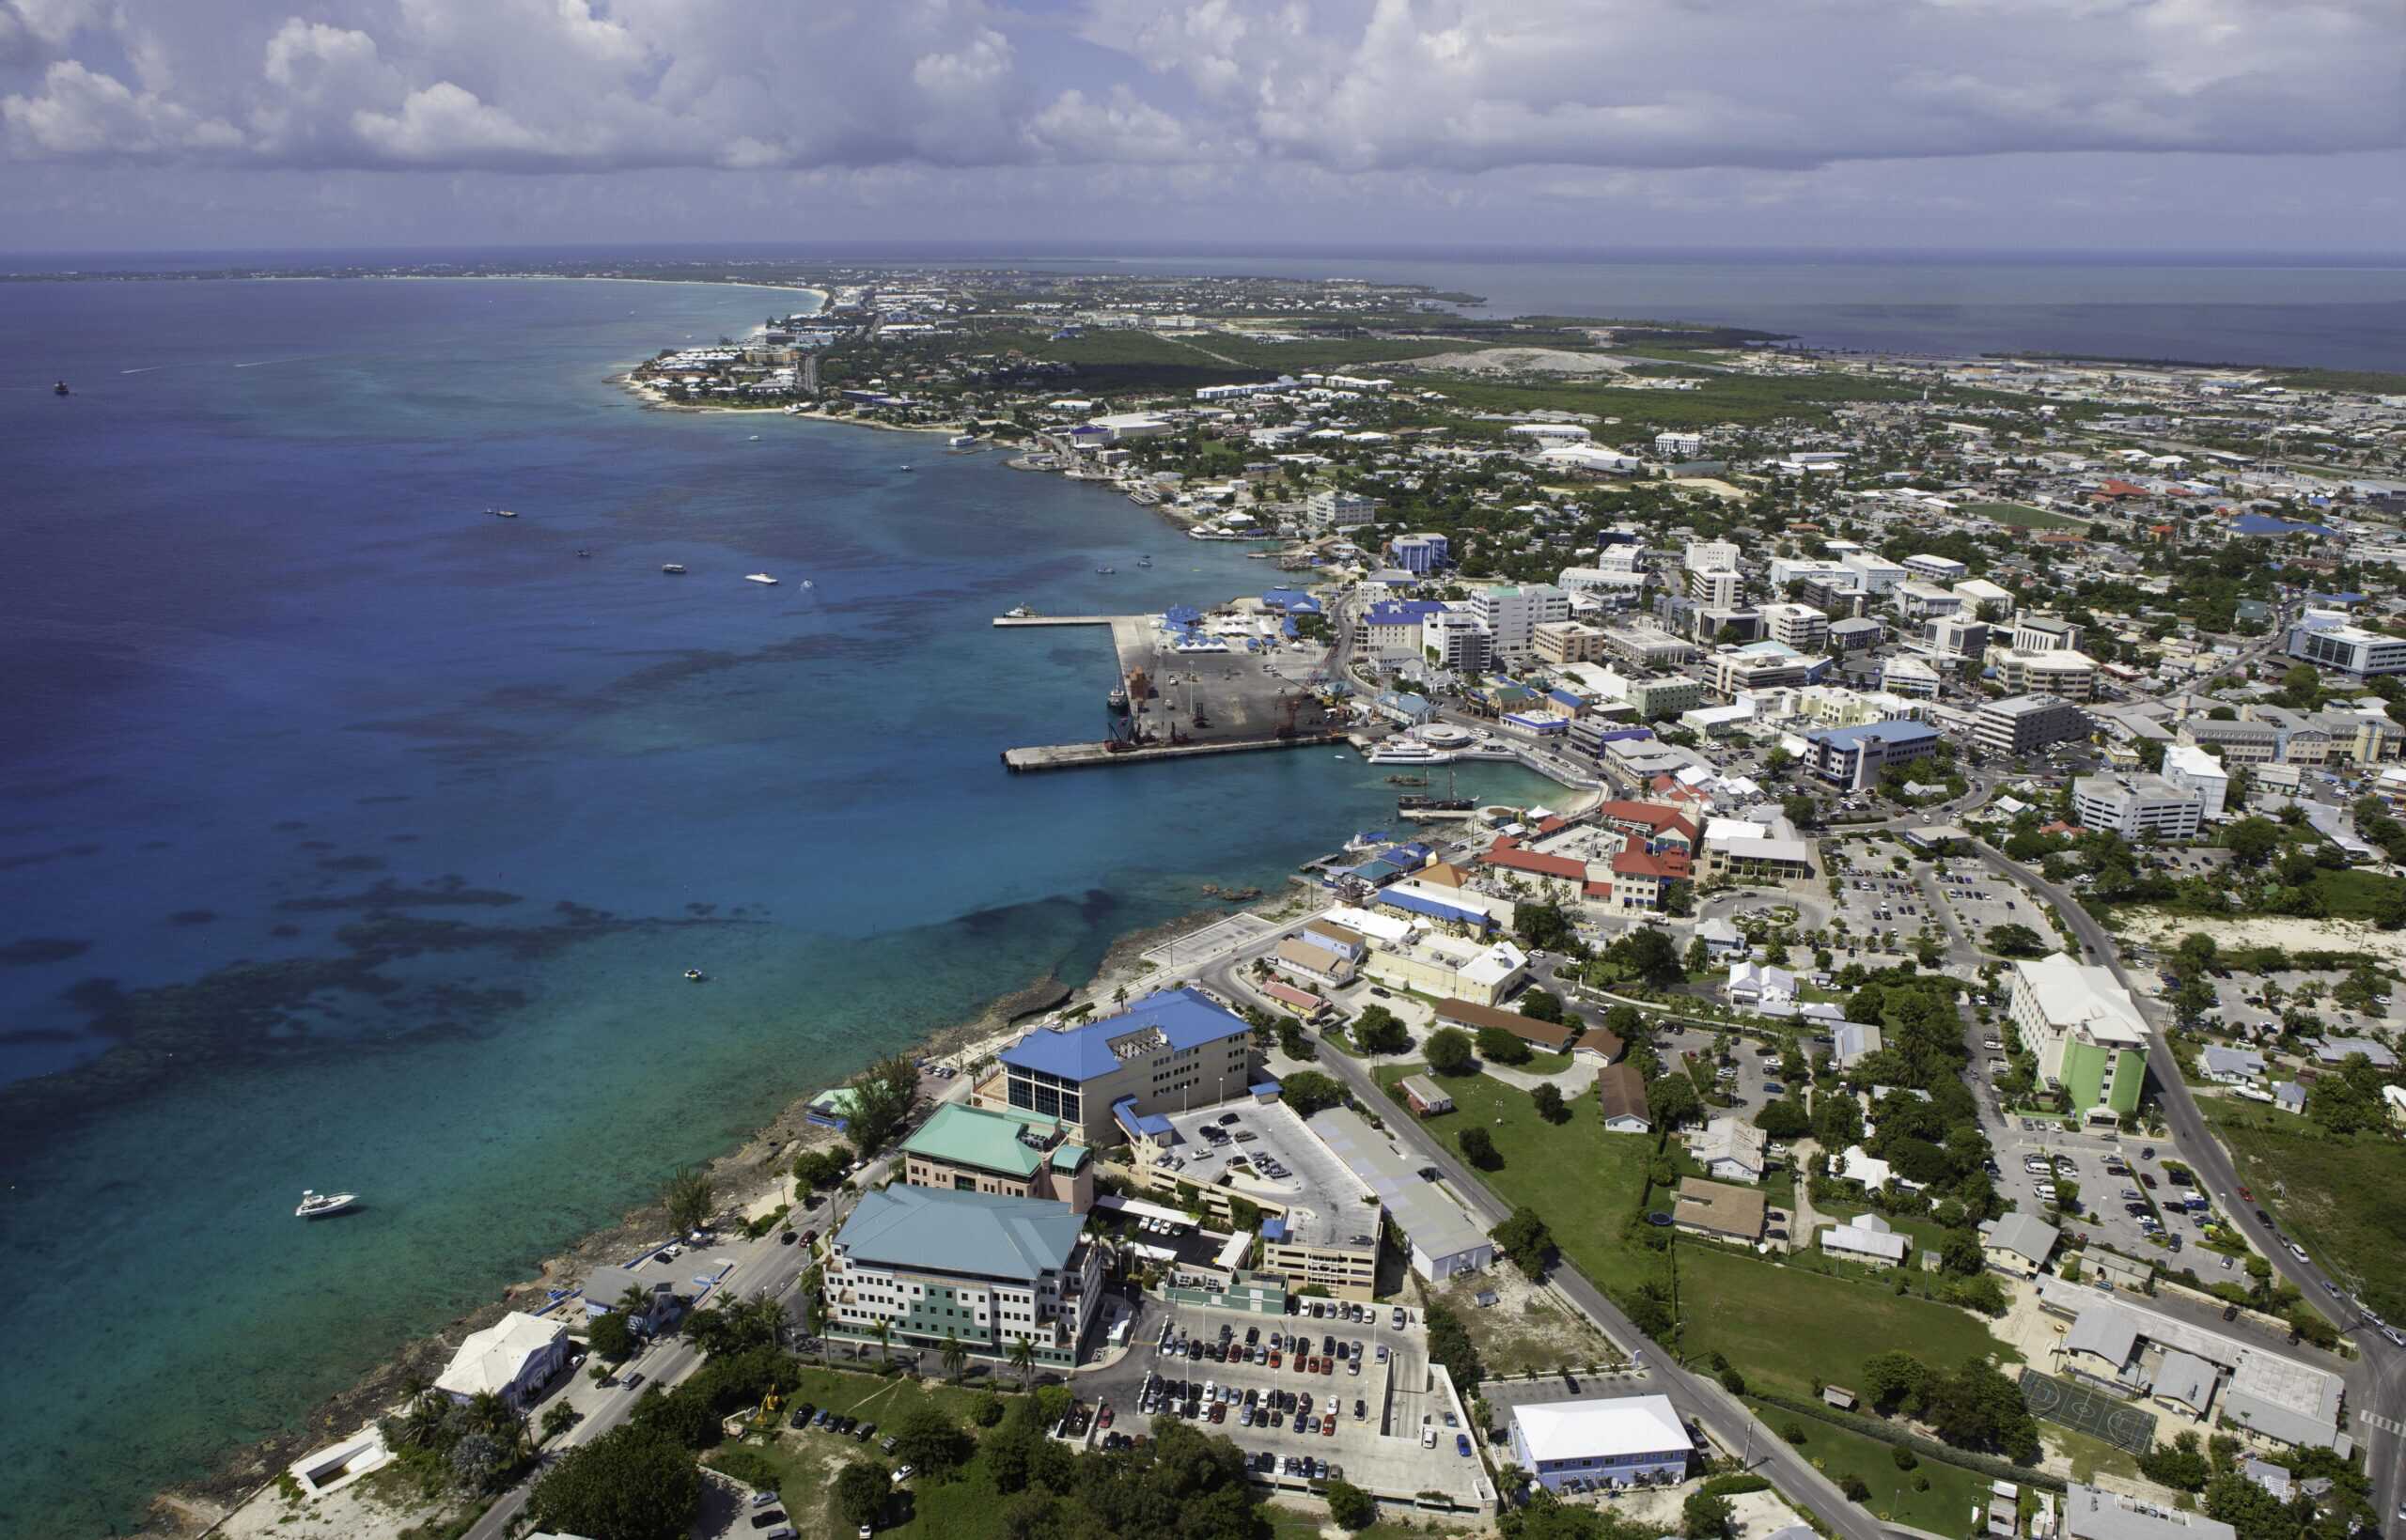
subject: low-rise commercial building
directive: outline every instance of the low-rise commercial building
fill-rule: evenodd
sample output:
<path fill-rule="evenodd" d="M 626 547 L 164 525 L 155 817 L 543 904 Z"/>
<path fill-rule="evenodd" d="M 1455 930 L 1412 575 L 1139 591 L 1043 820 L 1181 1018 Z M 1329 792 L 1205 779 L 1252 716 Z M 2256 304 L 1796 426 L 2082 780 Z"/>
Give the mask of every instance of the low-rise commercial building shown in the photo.
<path fill-rule="evenodd" d="M 1449 936 L 1420 932 L 1403 942 L 1372 951 L 1366 969 L 1367 976 L 1388 987 L 1439 999 L 1461 999 L 1486 1005 L 1496 1005 L 1526 978 L 1526 955 L 1509 942 L 1482 943 Z"/>
<path fill-rule="evenodd" d="M 1512 1408 L 1509 1435 L 1514 1462 L 1551 1491 L 1572 1480 L 1611 1486 L 1677 1482 L 1684 1477 L 1695 1447 L 1683 1423 L 1666 1396 L 1655 1395 L 1520 1405 Z"/>
<path fill-rule="evenodd" d="M 2072 786 L 2075 815 L 2083 827 L 2093 830 L 2110 830 L 2127 839 L 2189 840 L 2198 835 L 2204 816 L 2204 800 L 2197 792 L 2176 786 L 2164 777 L 2149 774 L 2124 776 L 2101 775 L 2075 777 Z"/>
<path fill-rule="evenodd" d="M 1102 1019 L 1033 1030 L 997 1054 L 997 1071 L 976 1090 L 977 1102 L 1058 1119 L 1077 1130 L 1081 1142 L 1092 1148 L 1114 1143 L 1126 1131 L 1120 1110 L 1134 1115 L 1228 1099 L 1244 1092 L 1250 1083 L 1250 1028 L 1244 1020 L 1191 988 L 1155 993 Z"/>
<path fill-rule="evenodd" d="M 1090 1151 L 1062 1120 L 1030 1112 L 945 1102 L 901 1143 L 905 1181 L 914 1186 L 1055 1201 L 1081 1214 L 1093 1206 L 1094 1161 Z"/>
<path fill-rule="evenodd" d="M 1941 738 L 1936 729 L 1927 723 L 1912 722 L 1882 722 L 1849 727 L 1812 730 L 1804 735 L 1811 754 L 1810 770 L 1819 780 L 1845 790 L 1861 790 L 1877 785 L 1886 766 L 1913 762 L 1935 754 Z"/>
<path fill-rule="evenodd" d="M 1377 1200 L 1380 1207 L 1403 1237 L 1414 1271 L 1433 1284 L 1489 1266 L 1495 1258 L 1494 1243 L 1484 1227 L 1440 1186 L 1422 1174 L 1420 1162 L 1406 1158 L 1386 1137 L 1373 1130 L 1358 1113 L 1343 1107 L 1321 1111 L 1308 1121 L 1310 1129 Z"/>

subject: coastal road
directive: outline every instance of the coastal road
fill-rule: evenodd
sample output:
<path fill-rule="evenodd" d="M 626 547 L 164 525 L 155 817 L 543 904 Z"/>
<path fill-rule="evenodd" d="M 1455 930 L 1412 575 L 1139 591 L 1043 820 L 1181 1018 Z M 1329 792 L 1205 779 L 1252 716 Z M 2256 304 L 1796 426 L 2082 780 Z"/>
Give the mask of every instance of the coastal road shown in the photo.
<path fill-rule="evenodd" d="M 1665 1395 L 1684 1418 L 1695 1420 L 1728 1450 L 1749 1452 L 1752 1467 L 1790 1495 L 1810 1504 L 1844 1540 L 1887 1540 L 1894 1532 L 1858 1505 L 1712 1380 L 1687 1373 L 1669 1351 L 1647 1337 L 1594 1284 L 1566 1264 L 1552 1274 L 1559 1289 L 1599 1329 L 1640 1356 L 1653 1388 Z M 1480 1220 L 1492 1228 L 1511 1212 L 1457 1156 L 1412 1119 L 1398 1118 L 1388 1124 L 1427 1163 L 1436 1168 Z M 1205 981 L 1235 1002 L 1261 1003 L 1243 982 L 1242 970 L 1250 953 L 1268 950 L 1258 946 L 1229 957 L 1204 971 Z M 1386 1098 L 1366 1067 L 1349 1055 L 1333 1052 L 1321 1062 L 1367 1106 L 1383 1106 Z"/>
<path fill-rule="evenodd" d="M 2346 1377 L 2352 1433 L 2367 1454 L 2367 1469 L 2374 1483 L 2376 1506 L 2390 1533 L 2406 1532 L 2406 1525 L 2395 1517 L 2399 1502 L 2406 1500 L 2406 1439 L 2391 1430 L 2406 1423 L 2406 1352 L 2394 1347 L 2370 1323 L 2338 1302 L 2335 1281 L 2311 1262 L 2297 1259 L 2275 1232 L 2254 1217 L 2258 1205 L 2238 1198 L 2242 1179 L 2234 1163 L 2205 1120 L 2167 1043 L 2164 1014 L 2149 992 L 2133 986 L 2114 936 L 2084 910 L 2072 894 L 1983 842 L 1975 843 L 1979 857 L 1992 870 L 2054 906 L 2075 937 L 2130 992 L 2148 1024 L 2148 1066 L 2161 1090 L 2161 1104 L 2175 1142 L 2223 1214 L 2314 1307 L 2334 1318 L 2362 1354 Z"/>

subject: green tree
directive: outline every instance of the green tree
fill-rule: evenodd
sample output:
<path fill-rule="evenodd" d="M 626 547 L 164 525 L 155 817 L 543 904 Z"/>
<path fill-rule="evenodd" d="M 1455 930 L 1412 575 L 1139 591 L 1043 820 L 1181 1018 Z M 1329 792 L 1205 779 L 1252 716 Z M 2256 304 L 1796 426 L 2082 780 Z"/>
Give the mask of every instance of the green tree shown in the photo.
<path fill-rule="evenodd" d="M 1884 1411 L 1917 1412 L 1922 1403 L 1922 1394 L 1929 1375 L 1922 1363 L 1906 1352 L 1892 1349 L 1872 1355 L 1865 1361 L 1857 1379 L 1863 1393 L 1871 1405 Z"/>
<path fill-rule="evenodd" d="M 1339 1480 L 1329 1483 L 1325 1494 L 1331 1518 L 1347 1531 L 1358 1531 L 1368 1528 L 1377 1519 L 1377 1503 L 1370 1494 L 1348 1482 Z"/>
<path fill-rule="evenodd" d="M 1734 1508 L 1729 1499 L 1700 1488 L 1687 1498 L 1682 1506 L 1682 1533 L 1690 1540 L 1720 1540 L 1733 1532 Z"/>
<path fill-rule="evenodd" d="M 1606 958 L 1625 972 L 1655 988 L 1666 988 L 1683 981 L 1686 974 L 1677 947 L 1660 927 L 1640 925 L 1611 943 L 1606 950 Z"/>
<path fill-rule="evenodd" d="M 1549 1123 L 1561 1124 L 1569 1118 L 1570 1111 L 1557 1086 L 1553 1081 L 1542 1081 L 1532 1092 L 1533 1104 L 1539 1116 Z"/>
<path fill-rule="evenodd" d="M 2245 866 L 2256 867 L 2263 865 L 2280 844 L 2279 826 L 2272 820 L 2259 817 L 2249 817 L 2233 823 L 2224 833 L 2222 843 L 2231 851 L 2236 862 Z"/>
<path fill-rule="evenodd" d="M 917 1468 L 920 1472 L 935 1474 L 950 1471 L 967 1461 L 973 1442 L 945 1411 L 931 1404 L 923 1403 L 912 1408 L 890 1432 L 896 1442 L 894 1456 Z"/>
<path fill-rule="evenodd" d="M 1427 1306 L 1424 1316 L 1430 1360 L 1444 1366 L 1459 1389 L 1467 1396 L 1484 1378 L 1484 1366 L 1464 1324 L 1451 1308 L 1441 1303 Z"/>
<path fill-rule="evenodd" d="M 1441 1075 L 1457 1076 L 1472 1072 L 1476 1067 L 1476 1055 L 1471 1035 L 1458 1028 L 1445 1027 L 1430 1034 L 1423 1046 L 1423 1054 L 1431 1070 Z"/>
<path fill-rule="evenodd" d="M 2027 926 L 2016 923 L 1992 926 L 1986 934 L 1985 942 L 1987 950 L 2003 957 L 2037 957 L 2054 950 L 2038 932 Z"/>
<path fill-rule="evenodd" d="M 541 1438 L 548 1442 L 572 1429 L 584 1415 L 565 1400 L 555 1400 L 546 1410 L 540 1424 Z"/>
<path fill-rule="evenodd" d="M 682 1235 L 699 1230 L 711 1215 L 715 1203 L 714 1183 L 705 1169 L 680 1165 L 663 1185 L 659 1197 L 673 1228 Z"/>
<path fill-rule="evenodd" d="M 1491 1233 L 1495 1244 L 1526 1275 L 1533 1279 L 1540 1276 L 1558 1255 L 1556 1246 L 1544 1221 L 1534 1209 L 1520 1206 Z"/>
<path fill-rule="evenodd" d="M 1353 1021 L 1350 1030 L 1354 1044 L 1364 1052 L 1383 1055 L 1399 1053 L 1410 1050 L 1411 1040 L 1403 1022 L 1384 1006 L 1374 1003 L 1366 1007 Z"/>
<path fill-rule="evenodd" d="M 2169 1444 L 2158 1444 L 2138 1458 L 2142 1474 L 2161 1485 L 2191 1492 L 2203 1491 L 2211 1474 L 2211 1465 L 2200 1446 L 2198 1435 L 2193 1430 L 2185 1430 L 2174 1436 Z"/>
<path fill-rule="evenodd" d="M 1479 1028 L 1476 1037 L 1476 1054 L 1489 1062 L 1509 1065 L 1526 1064 L 1533 1056 L 1533 1050 L 1524 1039 L 1500 1027 L 1488 1026 Z"/>
<path fill-rule="evenodd" d="M 1308 1117 L 1314 1113 L 1343 1103 L 1347 1096 L 1341 1084 L 1324 1072 L 1305 1070 L 1289 1074 L 1281 1082 L 1282 1100 L 1300 1116 Z"/>
<path fill-rule="evenodd" d="M 1523 993 L 1519 1003 L 1519 1013 L 1528 1019 L 1557 1024 L 1565 1019 L 1564 1005 L 1559 996 L 1541 988 L 1532 988 Z"/>
<path fill-rule="evenodd" d="M 853 1462 L 841 1469 L 831 1487 L 837 1514 L 846 1526 L 874 1525 L 883 1514 L 891 1487 L 890 1472 L 883 1465 L 873 1462 Z"/>
<path fill-rule="evenodd" d="M 1008 1352 L 1008 1361 L 1012 1368 L 1022 1374 L 1023 1391 L 1031 1384 L 1036 1361 L 1034 1347 L 1028 1336 L 1021 1335 L 1013 1338 Z"/>
<path fill-rule="evenodd" d="M 638 1343 L 624 1313 L 612 1312 L 593 1319 L 588 1328 L 588 1343 L 593 1352 L 607 1361 L 618 1363 L 633 1354 Z"/>
<path fill-rule="evenodd" d="M 849 1082 L 853 1103 L 847 1120 L 847 1129 L 864 1157 L 878 1152 L 901 1129 L 917 1099 L 919 1080 L 918 1068 L 907 1055 L 897 1054 L 879 1059 Z"/>
<path fill-rule="evenodd" d="M 570 1451 L 536 1482 L 526 1510 L 535 1528 L 588 1536 L 593 1540 L 681 1540 L 698 1513 L 701 1492 L 700 1471 L 685 1450 L 673 1440 L 638 1426 L 627 1424 Z"/>
<path fill-rule="evenodd" d="M 968 1357 L 967 1350 L 953 1331 L 947 1330 L 941 1352 L 941 1360 L 950 1379 L 958 1385 L 966 1365 Z"/>
<path fill-rule="evenodd" d="M 1491 1171 L 1500 1168 L 1503 1162 L 1487 1129 L 1483 1126 L 1472 1125 L 1462 1128 L 1458 1135 L 1458 1142 L 1465 1158 L 1478 1169 Z"/>
<path fill-rule="evenodd" d="M 1647 1088 L 1648 1107 L 1653 1120 L 1660 1128 L 1673 1128 L 1698 1115 L 1702 1109 L 1702 1099 L 1693 1081 L 1684 1071 L 1675 1069 L 1648 1082 Z"/>

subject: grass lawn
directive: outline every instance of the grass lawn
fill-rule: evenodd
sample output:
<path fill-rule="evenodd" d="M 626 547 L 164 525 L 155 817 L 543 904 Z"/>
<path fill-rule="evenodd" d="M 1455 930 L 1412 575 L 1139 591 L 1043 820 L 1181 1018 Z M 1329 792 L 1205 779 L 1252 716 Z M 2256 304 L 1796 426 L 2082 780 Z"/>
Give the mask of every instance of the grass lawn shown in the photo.
<path fill-rule="evenodd" d="M 1573 1266 L 1600 1286 L 1614 1290 L 1664 1275 L 1661 1254 L 1625 1245 L 1621 1232 L 1643 1200 L 1654 1143 L 1650 1137 L 1604 1133 L 1591 1097 L 1567 1098 L 1570 1119 L 1558 1126 L 1538 1117 L 1529 1095 L 1487 1077 L 1476 1075 L 1438 1081 L 1456 1100 L 1456 1112 L 1429 1120 L 1429 1129 L 1448 1143 L 1474 1123 L 1487 1128 L 1504 1163 L 1500 1169 L 1481 1174 L 1504 1201 L 1538 1210 Z M 1383 1085 L 1425 1070 L 1424 1065 L 1383 1066 L 1377 1073 Z"/>
<path fill-rule="evenodd" d="M 2273 1211 L 2284 1226 L 2379 1313 L 2394 1317 L 2406 1310 L 2406 1281 L 2401 1281 L 2396 1260 L 2406 1253 L 2406 1148 L 2378 1133 L 2336 1139 L 2296 1115 L 2266 1111 L 2224 1097 L 2200 1099 L 2200 1106 L 2232 1152 L 2259 1206 Z"/>
<path fill-rule="evenodd" d="M 1854 1384 L 1864 1361 L 1878 1352 L 1899 1347 L 1936 1368 L 1950 1368 L 1971 1356 L 2020 1357 L 1990 1332 L 1981 1318 L 1955 1307 L 1893 1293 L 1883 1284 L 1855 1283 L 1704 1247 L 1682 1245 L 1678 1252 L 1683 1355 L 1691 1362 L 1717 1350 L 1745 1376 L 1804 1397 L 1815 1394 L 1813 1381 Z"/>
<path fill-rule="evenodd" d="M 2027 528 L 2086 528 L 2086 521 L 2019 504 L 2005 502 L 1987 502 L 1965 505 L 1961 510 L 1963 514 L 1983 518 L 2004 525 Z"/>
<path fill-rule="evenodd" d="M 2331 918 L 2368 921 L 2376 915 L 2380 898 L 2406 883 L 2375 871 L 2356 868 L 2317 869 L 2313 885 L 2323 899 Z"/>
<path fill-rule="evenodd" d="M 2083 1433 L 2043 1420 L 2039 1423 L 2041 1439 L 2049 1448 L 2066 1455 L 2070 1462 L 2071 1479 L 2088 1485 L 2101 1473 L 2134 1481 L 2145 1480 L 2135 1457 L 2122 1448 Z"/>
<path fill-rule="evenodd" d="M 1921 1455 L 1914 1471 L 1898 1470 L 1892 1445 L 1846 1428 L 1748 1400 L 1748 1406 L 1773 1430 L 1802 1427 L 1804 1441 L 1791 1445 L 1824 1474 L 1842 1485 L 1849 1476 L 1859 1477 L 1871 1491 L 1867 1505 L 1880 1518 L 1944 1534 L 1964 1533 L 1970 1527 L 1973 1509 L 1986 1506 L 1988 1478 L 1968 1470 Z M 1916 1487 L 1926 1478 L 1928 1491 Z"/>

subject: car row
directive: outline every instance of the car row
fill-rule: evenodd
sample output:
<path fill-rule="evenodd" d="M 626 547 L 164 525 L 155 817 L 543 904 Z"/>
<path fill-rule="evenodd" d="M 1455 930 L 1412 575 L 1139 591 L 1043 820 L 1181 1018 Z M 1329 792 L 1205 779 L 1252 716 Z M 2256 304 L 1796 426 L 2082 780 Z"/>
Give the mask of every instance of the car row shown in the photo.
<path fill-rule="evenodd" d="M 789 1426 L 798 1429 L 834 1432 L 840 1437 L 849 1437 L 861 1443 L 867 1443 L 877 1433 L 877 1423 L 837 1413 L 832 1408 L 820 1408 L 808 1402 L 804 1402 L 794 1408 L 789 1418 Z M 880 1446 L 889 1453 L 895 1443 L 890 1437 Z"/>

